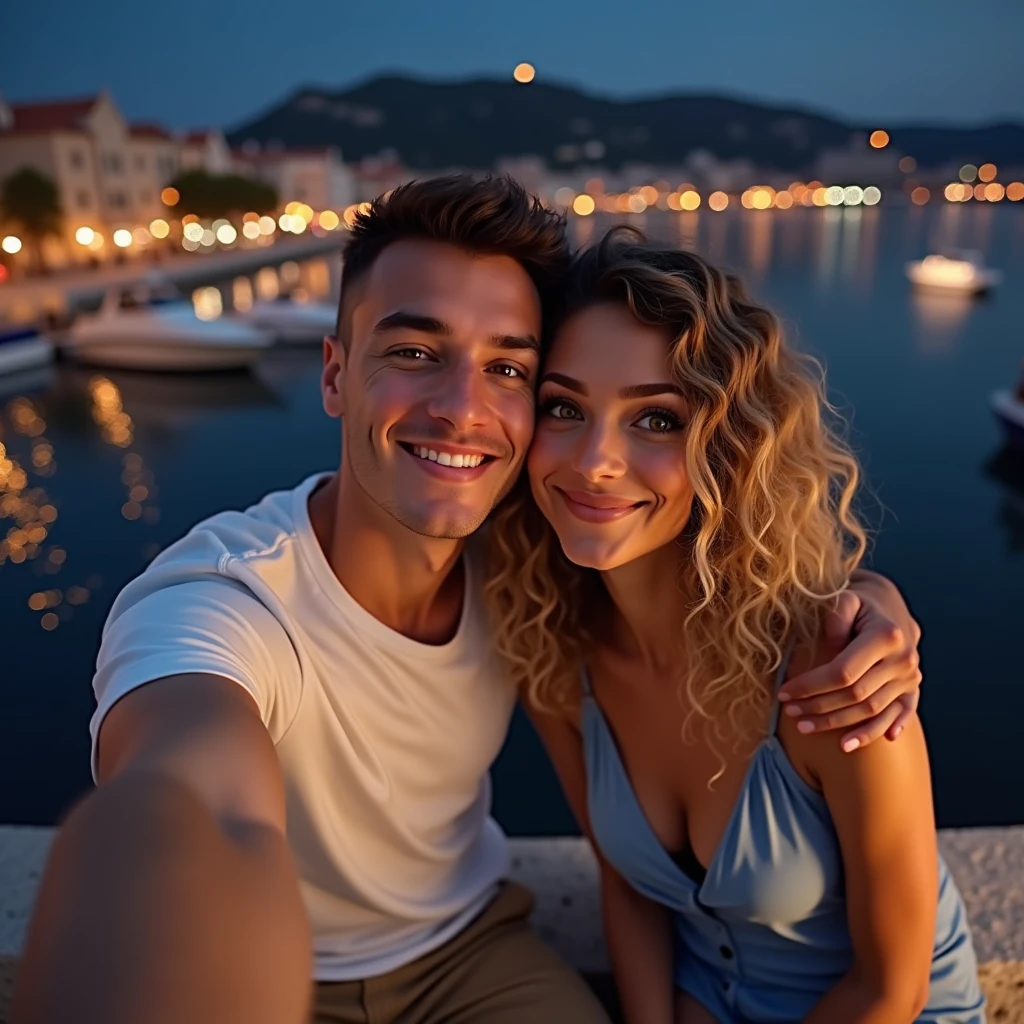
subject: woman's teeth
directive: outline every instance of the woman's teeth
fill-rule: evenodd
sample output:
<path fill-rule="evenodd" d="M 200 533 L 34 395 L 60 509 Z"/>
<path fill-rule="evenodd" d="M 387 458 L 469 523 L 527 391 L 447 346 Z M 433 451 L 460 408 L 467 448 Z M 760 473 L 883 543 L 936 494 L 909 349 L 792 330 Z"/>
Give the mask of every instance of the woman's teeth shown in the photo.
<path fill-rule="evenodd" d="M 475 468 L 483 462 L 485 456 L 481 454 L 452 454 L 445 452 L 440 452 L 420 446 L 413 446 L 413 453 L 422 459 L 436 462 L 441 465 L 457 468 Z"/>

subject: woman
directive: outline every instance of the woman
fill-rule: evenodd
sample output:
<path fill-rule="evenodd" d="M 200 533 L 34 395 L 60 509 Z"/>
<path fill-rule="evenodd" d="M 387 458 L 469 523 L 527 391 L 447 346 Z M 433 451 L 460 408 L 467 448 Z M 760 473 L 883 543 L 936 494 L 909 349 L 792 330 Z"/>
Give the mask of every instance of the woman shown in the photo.
<path fill-rule="evenodd" d="M 983 1021 L 983 1005 L 962 901 L 937 852 L 926 748 L 916 717 L 898 740 L 843 754 L 833 736 L 803 734 L 774 697 L 782 681 L 830 658 L 822 619 L 862 558 L 866 537 L 851 505 L 859 476 L 856 460 L 824 422 L 828 411 L 818 364 L 786 348 L 775 317 L 746 298 L 742 286 L 691 253 L 649 248 L 638 233 L 618 228 L 577 261 L 540 384 L 538 429 L 529 458 L 529 485 L 507 503 L 494 522 L 489 598 L 496 617 L 500 650 L 513 668 L 575 813 L 599 855 L 606 936 L 627 1021 L 689 1024 L 805 1021 L 809 1024 Z"/>

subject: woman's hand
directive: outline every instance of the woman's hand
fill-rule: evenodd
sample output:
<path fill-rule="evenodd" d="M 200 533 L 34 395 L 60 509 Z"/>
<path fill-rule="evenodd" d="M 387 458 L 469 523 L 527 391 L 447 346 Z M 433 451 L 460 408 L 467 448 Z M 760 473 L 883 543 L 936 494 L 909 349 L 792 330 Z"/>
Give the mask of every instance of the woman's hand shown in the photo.
<path fill-rule="evenodd" d="M 921 678 L 918 649 L 921 631 L 895 586 L 882 576 L 863 570 L 854 575 L 850 589 L 842 594 L 825 624 L 827 642 L 836 655 L 829 662 L 788 681 L 780 691 L 786 714 L 798 718 L 798 729 L 805 733 L 847 729 L 841 739 L 842 749 L 848 752 L 867 745 L 883 736 L 895 740 L 918 707 Z"/>

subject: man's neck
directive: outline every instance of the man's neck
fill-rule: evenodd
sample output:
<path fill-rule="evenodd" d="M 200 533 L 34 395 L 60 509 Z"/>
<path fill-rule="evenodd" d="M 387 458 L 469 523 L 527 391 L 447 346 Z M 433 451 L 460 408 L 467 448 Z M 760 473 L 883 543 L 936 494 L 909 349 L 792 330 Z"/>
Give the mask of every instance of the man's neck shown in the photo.
<path fill-rule="evenodd" d="M 364 494 L 346 494 L 337 474 L 312 494 L 309 503 L 309 513 L 314 532 L 330 566 L 346 591 L 367 611 L 385 625 L 408 638 L 427 644 L 445 643 L 455 635 L 461 616 L 464 588 L 460 557 L 466 541 L 427 538 L 406 529 L 377 507 L 369 508 Z"/>

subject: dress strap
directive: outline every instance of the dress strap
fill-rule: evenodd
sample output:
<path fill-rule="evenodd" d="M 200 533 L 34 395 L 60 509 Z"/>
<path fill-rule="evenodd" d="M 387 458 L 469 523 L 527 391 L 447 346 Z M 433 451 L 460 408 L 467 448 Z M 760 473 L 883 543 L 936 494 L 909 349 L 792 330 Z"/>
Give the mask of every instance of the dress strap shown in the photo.
<path fill-rule="evenodd" d="M 778 699 L 778 693 L 785 681 L 788 667 L 796 646 L 795 638 L 789 641 L 784 652 L 774 680 L 773 689 L 773 699 L 769 727 L 769 735 L 774 736 L 777 731 L 781 703 Z"/>
<path fill-rule="evenodd" d="M 580 673 L 580 680 L 583 696 L 589 698 L 593 695 L 590 677 L 586 666 L 585 664 L 581 666 Z"/>

